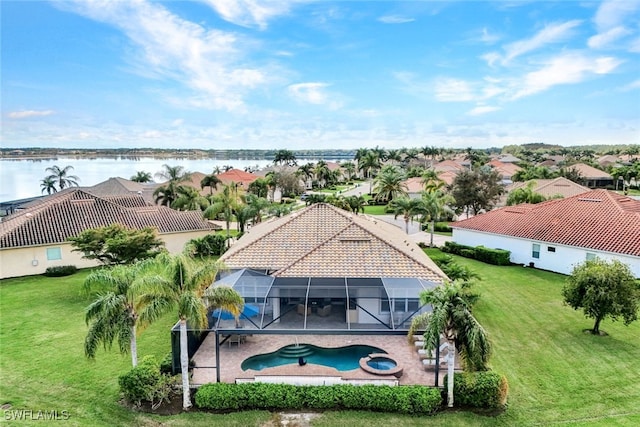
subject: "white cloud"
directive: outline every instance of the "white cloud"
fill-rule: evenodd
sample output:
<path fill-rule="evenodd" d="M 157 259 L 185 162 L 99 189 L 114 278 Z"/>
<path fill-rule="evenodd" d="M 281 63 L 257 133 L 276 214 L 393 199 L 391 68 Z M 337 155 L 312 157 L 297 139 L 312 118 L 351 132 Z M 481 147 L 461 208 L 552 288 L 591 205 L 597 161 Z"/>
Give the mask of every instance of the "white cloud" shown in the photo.
<path fill-rule="evenodd" d="M 640 79 L 638 79 L 626 85 L 620 89 L 620 91 L 625 92 L 640 89 Z"/>
<path fill-rule="evenodd" d="M 266 28 L 269 20 L 274 17 L 288 13 L 291 5 L 294 1 L 270 0 L 265 1 L 249 0 L 201 0 L 215 10 L 225 20 L 244 27 L 252 27 L 256 26 L 262 29 Z"/>
<path fill-rule="evenodd" d="M 332 109 L 336 109 L 341 107 L 341 103 L 332 97 L 325 89 L 330 86 L 328 83 L 312 82 L 302 83 L 289 85 L 287 89 L 290 96 L 300 102 L 318 105 L 324 105 Z"/>
<path fill-rule="evenodd" d="M 476 116 L 500 110 L 501 108 L 499 107 L 483 105 L 479 105 L 474 108 L 467 113 L 467 114 L 472 116 Z"/>
<path fill-rule="evenodd" d="M 564 84 L 571 84 L 578 83 L 586 79 L 590 74 L 607 74 L 611 72 L 621 64 L 621 61 L 612 57 L 606 57 L 590 58 L 578 53 L 570 53 L 553 58 L 540 70 L 528 73 L 519 85 L 520 89 L 514 94 L 513 99 L 517 99 L 526 96 L 545 91 L 553 86 Z"/>
<path fill-rule="evenodd" d="M 581 24 L 582 20 L 573 20 L 562 23 L 553 23 L 546 26 L 532 37 L 528 39 L 520 40 L 507 45 L 504 48 L 506 52 L 503 60 L 503 64 L 507 63 L 511 60 L 526 53 L 540 48 L 548 44 L 555 43 L 565 40 L 572 35 L 572 30 Z"/>
<path fill-rule="evenodd" d="M 397 15 L 387 15 L 378 18 L 378 21 L 383 23 L 390 24 L 401 24 L 405 23 L 414 22 L 415 20 L 414 18 L 410 18 Z"/>
<path fill-rule="evenodd" d="M 22 119 L 34 117 L 41 117 L 48 116 L 54 114 L 54 110 L 23 110 L 21 111 L 17 111 L 8 113 L 8 117 L 12 119 Z"/>
<path fill-rule="evenodd" d="M 599 31 L 602 32 L 618 26 L 623 22 L 629 20 L 637 23 L 637 16 L 634 16 L 634 12 L 640 9 L 640 1 L 636 0 L 607 0 L 602 3 L 598 9 L 594 18 L 594 21 Z"/>
<path fill-rule="evenodd" d="M 69 9 L 84 16 L 113 26 L 121 30 L 131 41 L 138 50 L 129 56 L 135 70 L 148 77 L 173 80 L 186 86 L 193 91 L 193 95 L 179 95 L 184 99 L 192 101 L 191 105 L 199 108 L 237 110 L 242 110 L 244 106 L 243 96 L 248 90 L 267 82 L 267 73 L 260 69 L 241 64 L 251 49 L 251 44 L 232 33 L 211 29 L 207 29 L 198 24 L 183 19 L 173 14 L 160 4 L 143 1 L 131 2 L 87 2 L 79 0 L 75 2 L 66 2 L 56 3 L 62 8 Z"/>
<path fill-rule="evenodd" d="M 604 32 L 597 34 L 593 36 L 588 39 L 588 47 L 595 49 L 601 49 L 605 47 L 615 41 L 631 33 L 629 30 L 622 26 L 617 26 L 619 27 L 614 27 Z"/>
<path fill-rule="evenodd" d="M 434 87 L 434 91 L 436 99 L 443 102 L 455 102 L 470 101 L 474 99 L 473 91 L 471 86 L 467 81 L 451 78 L 441 78 L 436 81 Z"/>
<path fill-rule="evenodd" d="M 630 42 L 629 51 L 635 53 L 640 53 L 640 37 L 639 37 Z"/>

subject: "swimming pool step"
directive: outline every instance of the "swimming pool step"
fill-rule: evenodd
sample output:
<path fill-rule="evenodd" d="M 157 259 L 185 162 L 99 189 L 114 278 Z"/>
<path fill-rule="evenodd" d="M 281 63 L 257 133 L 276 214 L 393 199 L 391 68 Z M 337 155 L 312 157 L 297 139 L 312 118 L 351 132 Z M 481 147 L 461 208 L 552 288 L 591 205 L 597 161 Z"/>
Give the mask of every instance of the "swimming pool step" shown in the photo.
<path fill-rule="evenodd" d="M 303 345 L 299 346 L 281 348 L 279 352 L 279 356 L 286 358 L 294 358 L 305 357 L 309 356 L 314 353 L 313 348 Z"/>

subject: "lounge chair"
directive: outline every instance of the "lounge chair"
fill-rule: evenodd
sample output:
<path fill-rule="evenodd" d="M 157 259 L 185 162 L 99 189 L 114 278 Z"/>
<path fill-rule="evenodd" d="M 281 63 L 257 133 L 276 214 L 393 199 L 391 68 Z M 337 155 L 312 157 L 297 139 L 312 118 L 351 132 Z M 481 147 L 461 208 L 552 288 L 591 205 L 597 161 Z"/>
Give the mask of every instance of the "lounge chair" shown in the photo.
<path fill-rule="evenodd" d="M 318 316 L 322 317 L 326 317 L 330 315 L 331 313 L 332 306 L 330 304 L 323 307 L 317 309 L 317 312 Z"/>

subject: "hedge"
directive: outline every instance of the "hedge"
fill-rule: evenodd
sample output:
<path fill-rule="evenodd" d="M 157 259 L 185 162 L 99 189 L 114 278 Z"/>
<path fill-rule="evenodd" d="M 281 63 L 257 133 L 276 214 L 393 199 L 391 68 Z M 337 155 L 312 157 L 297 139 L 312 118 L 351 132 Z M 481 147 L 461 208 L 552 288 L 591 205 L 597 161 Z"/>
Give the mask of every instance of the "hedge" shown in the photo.
<path fill-rule="evenodd" d="M 77 267 L 73 265 L 65 265 L 59 266 L 48 267 L 43 275 L 50 277 L 60 277 L 72 275 L 77 272 Z"/>
<path fill-rule="evenodd" d="M 456 254 L 461 256 L 478 260 L 489 264 L 498 265 L 510 265 L 510 251 L 499 249 L 493 249 L 482 246 L 473 247 L 459 244 L 451 241 L 447 241 L 442 249 L 443 252 Z"/>
<path fill-rule="evenodd" d="M 506 376 L 490 371 L 484 372 L 466 372 L 454 374 L 454 401 L 457 405 L 485 409 L 503 409 L 506 404 L 508 392 L 508 384 Z M 447 384 L 447 379 L 446 375 L 443 384 Z"/>
<path fill-rule="evenodd" d="M 286 384 L 275 384 L 254 382 L 237 384 L 217 383 L 207 384 L 200 387 L 195 396 L 195 403 L 198 408 L 223 412 L 247 410 L 251 409 L 272 410 L 363 410 L 410 414 L 431 414 L 436 412 L 442 404 L 440 389 L 423 386 L 386 386 L 366 385 L 358 386 L 341 384 L 328 386 L 298 386 Z"/>

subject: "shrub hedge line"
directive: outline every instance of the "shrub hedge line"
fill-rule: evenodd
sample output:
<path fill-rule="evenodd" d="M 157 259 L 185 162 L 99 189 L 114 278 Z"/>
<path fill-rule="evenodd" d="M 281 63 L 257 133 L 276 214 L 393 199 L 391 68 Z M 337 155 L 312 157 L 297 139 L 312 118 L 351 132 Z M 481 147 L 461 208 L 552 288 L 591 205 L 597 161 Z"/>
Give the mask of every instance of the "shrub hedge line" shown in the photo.
<path fill-rule="evenodd" d="M 475 259 L 489 264 L 498 265 L 510 265 L 510 251 L 499 249 L 493 249 L 482 246 L 473 247 L 459 244 L 451 241 L 447 241 L 442 249 L 443 252 L 451 253 L 465 257 Z"/>
<path fill-rule="evenodd" d="M 48 267 L 43 275 L 50 277 L 60 277 L 72 275 L 77 272 L 77 267 L 73 265 L 65 265 L 59 266 Z"/>
<path fill-rule="evenodd" d="M 298 386 L 285 384 L 253 383 L 230 384 L 222 383 L 211 383 L 199 388 L 195 396 L 195 403 L 198 408 L 223 412 L 253 409 L 272 410 L 297 410 L 301 409 L 318 410 L 365 410 L 383 412 L 411 414 L 433 414 L 442 406 L 441 390 L 423 386 L 385 386 L 367 385 L 357 386 L 344 384 L 327 386 Z"/>
<path fill-rule="evenodd" d="M 508 390 L 508 384 L 506 376 L 490 371 L 484 372 L 466 372 L 454 374 L 454 399 L 456 406 L 465 406 L 474 408 L 491 409 L 503 409 L 506 405 Z M 446 375 L 443 384 L 447 384 L 447 379 Z"/>

